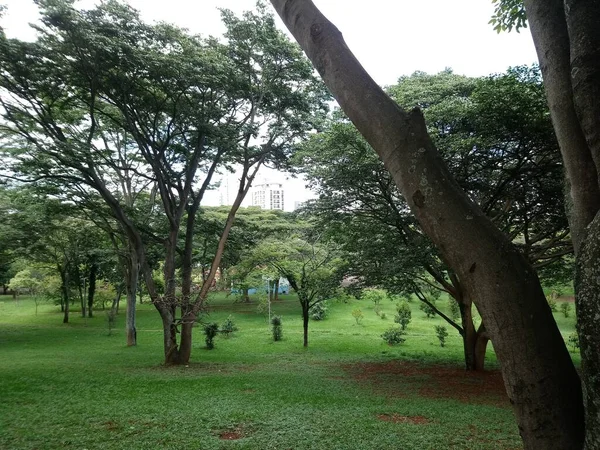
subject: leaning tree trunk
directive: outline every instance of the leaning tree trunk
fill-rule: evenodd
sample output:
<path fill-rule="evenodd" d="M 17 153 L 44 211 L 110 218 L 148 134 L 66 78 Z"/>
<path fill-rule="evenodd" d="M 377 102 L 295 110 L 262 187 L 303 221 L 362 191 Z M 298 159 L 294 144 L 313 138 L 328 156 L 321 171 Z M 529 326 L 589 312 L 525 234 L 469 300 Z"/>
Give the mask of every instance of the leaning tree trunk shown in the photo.
<path fill-rule="evenodd" d="M 483 371 L 485 367 L 485 357 L 489 340 L 489 336 L 486 330 L 483 321 L 477 332 L 474 351 L 475 370 L 479 371 Z"/>
<path fill-rule="evenodd" d="M 570 449 L 581 448 L 583 437 L 583 412 L 580 382 L 567 349 L 549 308 L 535 272 L 515 247 L 469 199 L 452 177 L 428 135 L 422 113 L 417 110 L 406 112 L 397 106 L 369 76 L 347 47 L 339 31 L 321 14 L 310 0 L 271 0 L 283 20 L 309 57 L 344 111 L 380 156 L 425 232 L 440 250 L 445 260 L 464 283 L 467 296 L 478 300 L 477 306 L 500 359 L 505 386 L 516 415 L 518 426 L 526 448 L 535 449 L 553 448 Z"/>

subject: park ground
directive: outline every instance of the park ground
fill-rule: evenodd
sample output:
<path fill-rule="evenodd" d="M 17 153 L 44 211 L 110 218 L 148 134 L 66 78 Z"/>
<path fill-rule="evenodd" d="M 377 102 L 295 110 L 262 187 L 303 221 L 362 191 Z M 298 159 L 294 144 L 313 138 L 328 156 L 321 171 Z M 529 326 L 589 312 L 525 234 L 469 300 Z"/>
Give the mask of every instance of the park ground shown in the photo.
<path fill-rule="evenodd" d="M 106 311 L 95 311 L 95 318 L 83 319 L 74 310 L 70 324 L 63 325 L 59 307 L 43 303 L 35 314 L 35 301 L 22 296 L 17 302 L 8 296 L 0 297 L 0 449 L 419 449 L 522 449 L 514 417 L 505 393 L 493 348 L 489 348 L 485 373 L 469 374 L 463 369 L 461 340 L 450 326 L 446 346 L 441 348 L 433 326 L 444 324 L 440 318 L 426 319 L 416 300 L 411 305 L 413 318 L 403 344 L 389 347 L 380 337 L 382 332 L 393 325 L 394 303 L 381 303 L 387 318 L 382 320 L 367 301 L 350 298 L 328 302 L 329 314 L 324 321 L 310 321 L 308 349 L 302 348 L 302 326 L 299 303 L 292 294 L 273 304 L 273 312 L 283 317 L 283 341 L 273 342 L 266 314 L 257 311 L 257 298 L 250 304 L 235 302 L 233 297 L 218 293 L 211 300 L 206 321 L 222 323 L 230 314 L 239 330 L 230 337 L 217 336 L 214 350 L 206 350 L 201 326 L 197 327 L 191 365 L 183 367 L 162 366 L 162 334 L 159 315 L 149 303 L 138 306 L 138 347 L 125 347 L 122 313 L 117 320 L 117 327 L 109 333 Z M 558 312 L 554 314 L 565 339 L 574 331 L 575 319 Z M 365 317 L 357 324 L 352 312 L 360 308 Z M 571 353 L 578 365 L 580 356 Z"/>

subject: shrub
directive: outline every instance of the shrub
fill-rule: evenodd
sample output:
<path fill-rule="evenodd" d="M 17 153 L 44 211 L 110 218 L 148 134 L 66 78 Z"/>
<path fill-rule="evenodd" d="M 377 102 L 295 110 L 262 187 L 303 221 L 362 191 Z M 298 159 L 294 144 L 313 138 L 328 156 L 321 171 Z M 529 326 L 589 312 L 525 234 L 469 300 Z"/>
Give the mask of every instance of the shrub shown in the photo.
<path fill-rule="evenodd" d="M 312 319 L 317 321 L 322 320 L 324 320 L 327 314 L 328 309 L 325 302 L 321 302 L 314 304 L 309 310 L 309 314 Z"/>
<path fill-rule="evenodd" d="M 441 325 L 436 325 L 435 328 L 436 334 L 440 342 L 440 346 L 443 347 L 445 346 L 445 341 L 448 334 L 446 327 Z"/>
<path fill-rule="evenodd" d="M 365 289 L 362 294 L 362 298 L 366 300 L 371 301 L 376 305 L 380 305 L 378 304 L 383 300 L 387 298 L 387 295 L 385 291 L 380 289 Z"/>
<path fill-rule="evenodd" d="M 276 341 L 280 341 L 282 338 L 282 320 L 280 316 L 275 315 L 271 318 L 272 330 L 273 340 Z"/>
<path fill-rule="evenodd" d="M 577 333 L 573 331 L 568 337 L 567 341 L 568 345 L 570 345 L 572 349 L 572 351 L 575 351 L 580 348 L 579 338 Z"/>
<path fill-rule="evenodd" d="M 223 334 L 227 337 L 229 337 L 233 332 L 238 331 L 238 329 L 233 320 L 232 316 L 230 314 L 225 321 L 221 326 L 220 331 Z"/>
<path fill-rule="evenodd" d="M 406 301 L 402 301 L 396 305 L 396 309 L 397 313 L 393 321 L 400 325 L 402 330 L 405 330 L 407 325 L 410 323 L 412 315 L 410 307 Z"/>
<path fill-rule="evenodd" d="M 547 301 L 550 308 L 553 313 L 556 312 L 557 312 L 557 303 L 555 299 L 553 296 L 549 296 L 548 298 L 547 296 Z"/>
<path fill-rule="evenodd" d="M 382 310 L 381 306 L 378 304 L 376 304 L 373 309 L 377 316 L 381 316 Z"/>
<path fill-rule="evenodd" d="M 448 301 L 450 313 L 450 317 L 454 320 L 456 320 L 460 318 L 460 308 L 458 303 L 454 298 L 450 297 L 449 296 Z"/>
<path fill-rule="evenodd" d="M 204 330 L 205 336 L 206 348 L 210 350 L 214 348 L 214 339 L 217 334 L 219 330 L 219 327 L 217 323 L 212 323 L 204 325 Z"/>
<path fill-rule="evenodd" d="M 388 317 L 387 316 L 385 312 L 383 312 L 380 314 L 380 318 L 383 320 L 384 320 Z"/>
<path fill-rule="evenodd" d="M 360 309 L 356 309 L 352 311 L 352 315 L 356 321 L 357 325 L 361 323 L 359 322 L 363 319 L 364 315 Z"/>
<path fill-rule="evenodd" d="M 389 345 L 401 344 L 401 343 L 405 342 L 405 338 L 403 337 L 406 333 L 402 329 L 395 327 L 391 327 L 382 334 L 381 336 L 385 342 Z"/>
<path fill-rule="evenodd" d="M 429 305 L 426 303 L 422 302 L 420 306 L 420 310 L 424 312 L 427 318 L 431 318 L 435 317 L 436 313 L 434 309 Z M 432 298 L 431 303 L 435 306 L 435 302 Z"/>
<path fill-rule="evenodd" d="M 570 314 L 571 306 L 572 305 L 568 302 L 562 302 L 560 306 L 560 309 L 562 313 L 563 313 L 565 318 L 568 318 Z"/>

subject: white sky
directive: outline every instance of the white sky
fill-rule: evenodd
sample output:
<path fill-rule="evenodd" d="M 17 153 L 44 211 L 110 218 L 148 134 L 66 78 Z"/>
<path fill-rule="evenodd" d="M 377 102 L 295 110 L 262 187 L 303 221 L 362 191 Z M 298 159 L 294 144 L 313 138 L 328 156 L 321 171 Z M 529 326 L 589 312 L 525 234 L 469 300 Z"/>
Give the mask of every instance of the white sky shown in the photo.
<path fill-rule="evenodd" d="M 375 80 L 381 85 L 394 84 L 400 75 L 409 75 L 417 70 L 434 74 L 450 66 L 456 73 L 472 76 L 481 76 L 505 71 L 510 66 L 533 63 L 537 60 L 529 32 L 497 34 L 488 23 L 493 11 L 491 0 L 370 0 L 366 1 L 330 0 L 313 0 L 323 13 L 339 28 L 350 48 Z M 254 8 L 256 0 L 126 0 L 129 4 L 141 11 L 147 21 L 166 21 L 185 27 L 195 33 L 218 36 L 224 31 L 217 8 L 228 8 L 237 13 Z M 1 22 L 9 36 L 32 40 L 34 35 L 27 24 L 36 20 L 37 10 L 32 0 L 0 0 L 9 7 Z M 292 209 L 295 200 L 303 200 L 309 195 L 300 180 L 286 181 L 286 209 Z M 259 177 L 275 181 L 284 180 L 284 175 L 263 172 Z M 84 7 L 94 4 L 95 0 L 83 0 L 78 3 Z M 209 201 L 217 203 L 220 196 L 216 193 Z M 286 28 L 279 22 L 281 29 Z"/>

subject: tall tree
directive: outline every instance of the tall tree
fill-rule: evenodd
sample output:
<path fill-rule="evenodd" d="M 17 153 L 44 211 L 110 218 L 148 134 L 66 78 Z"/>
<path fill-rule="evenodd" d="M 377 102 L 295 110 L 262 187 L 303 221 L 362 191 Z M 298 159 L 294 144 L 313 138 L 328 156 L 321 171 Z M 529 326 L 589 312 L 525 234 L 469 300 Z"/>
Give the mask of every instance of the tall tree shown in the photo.
<path fill-rule="evenodd" d="M 420 105 L 424 111 L 430 133 L 441 150 L 441 155 L 452 169 L 460 186 L 481 205 L 483 210 L 513 241 L 539 272 L 565 263 L 561 257 L 571 252 L 566 219 L 561 207 L 563 202 L 562 171 L 556 143 L 548 116 L 540 80 L 535 69 L 517 68 L 505 75 L 473 80 L 447 71 L 435 75 L 417 73 L 410 77 L 403 77 L 389 90 L 402 106 Z M 388 173 L 369 145 L 346 119 L 341 118 L 310 139 L 297 156 L 313 187 L 321 196 L 312 208 L 347 250 L 355 254 L 353 269 L 363 282 L 378 285 L 394 291 L 421 290 L 418 279 L 452 296 L 460 305 L 461 325 L 445 317 L 463 338 L 466 368 L 470 370 L 483 368 L 487 336 L 483 322 L 476 328 L 473 322 L 472 300 L 464 295 L 460 278 L 448 268 L 418 226 Z"/>
<path fill-rule="evenodd" d="M 521 254 L 468 197 L 452 177 L 428 134 L 422 114 L 419 110 L 405 111 L 389 98 L 365 71 L 350 51 L 336 27 L 324 17 L 310 0 L 272 0 L 273 5 L 321 75 L 344 111 L 381 158 L 424 231 L 432 240 L 447 263 L 464 282 L 465 294 L 475 299 L 502 365 L 503 378 L 516 415 L 521 434 L 527 448 L 577 448 L 581 446 L 583 435 L 583 412 L 579 379 L 545 298 L 535 271 Z"/>
<path fill-rule="evenodd" d="M 600 30 L 597 23 L 600 12 L 600 1 L 552 0 L 548 1 L 530 0 L 497 0 L 493 22 L 506 29 L 526 26 L 528 21 L 540 64 L 554 128 L 560 147 L 569 187 L 567 194 L 568 213 L 572 238 L 576 256 L 575 297 L 578 314 L 577 324 L 581 348 L 585 410 L 585 447 L 591 449 L 600 449 L 600 380 L 597 375 L 600 370 L 600 332 L 597 325 L 597 318 L 600 314 L 600 286 L 598 282 L 600 251 L 600 189 L 598 179 L 600 164 Z"/>

